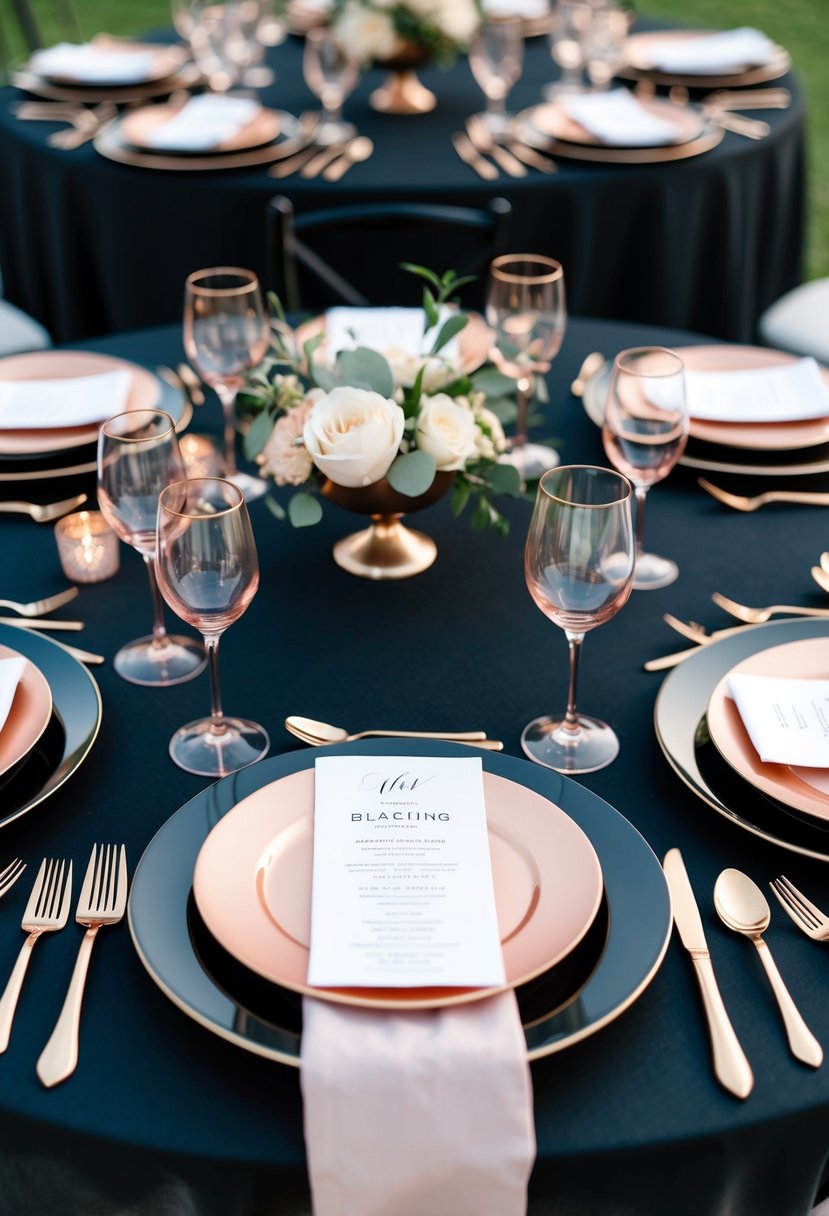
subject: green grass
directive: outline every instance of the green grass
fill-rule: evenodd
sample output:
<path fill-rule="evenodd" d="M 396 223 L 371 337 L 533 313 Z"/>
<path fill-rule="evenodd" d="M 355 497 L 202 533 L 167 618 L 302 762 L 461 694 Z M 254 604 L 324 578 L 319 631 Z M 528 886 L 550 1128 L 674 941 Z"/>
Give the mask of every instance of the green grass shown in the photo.
<path fill-rule="evenodd" d="M 788 48 L 808 99 L 808 233 L 805 270 L 806 278 L 829 276 L 829 72 L 825 71 L 829 48 L 829 15 L 827 0 L 741 0 L 637 0 L 640 11 L 680 23 L 718 29 L 752 24 Z M 146 29 L 170 23 L 170 0 L 73 0 L 82 32 L 87 38 L 102 30 L 115 34 L 134 34 Z M 44 0 L 33 0 L 34 9 L 41 12 L 53 7 Z M 44 18 L 45 33 L 56 38 L 62 31 L 51 29 Z"/>

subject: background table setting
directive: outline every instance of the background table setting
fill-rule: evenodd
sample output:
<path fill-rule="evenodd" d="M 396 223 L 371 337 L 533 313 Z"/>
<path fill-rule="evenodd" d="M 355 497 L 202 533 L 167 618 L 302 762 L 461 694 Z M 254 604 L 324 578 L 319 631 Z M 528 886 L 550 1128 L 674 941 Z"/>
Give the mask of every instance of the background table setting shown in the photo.
<path fill-rule="evenodd" d="M 818 908 L 829 909 L 824 791 L 754 762 L 721 698 L 721 680 L 738 664 L 749 674 L 772 674 L 775 654 L 789 676 L 822 674 L 828 622 L 765 605 L 824 611 L 820 502 L 766 503 L 754 513 L 733 508 L 697 484 L 695 416 L 688 448 L 676 444 L 648 512 L 647 545 L 678 565 L 678 576 L 660 590 L 638 591 L 591 635 L 579 683 L 579 705 L 608 721 L 621 743 L 614 763 L 573 779 L 521 758 L 524 724 L 563 705 L 567 690 L 564 640 L 532 602 L 521 564 L 533 504 L 521 497 L 498 500 L 509 534 L 473 530 L 446 497 L 418 512 L 417 525 L 436 543 L 435 559 L 412 578 L 359 578 L 332 558 L 332 547 L 354 528 L 354 515 L 329 499 L 317 526 L 293 528 L 258 497 L 247 505 L 259 560 L 222 644 L 223 703 L 262 725 L 268 757 L 212 784 L 167 754 L 172 736 L 207 708 L 206 674 L 152 688 L 119 676 L 114 659 L 127 640 L 147 633 L 149 610 L 140 531 L 134 520 L 116 570 L 102 553 L 88 560 L 93 580 L 52 604 L 33 603 L 67 592 L 54 523 L 11 510 L 1 517 L 8 616 L 0 640 L 43 676 L 22 747 L 3 729 L 0 967 L 11 975 L 42 857 L 73 864 L 74 887 L 31 961 L 4 1056 L 2 1175 L 22 1212 L 49 1211 L 48 1185 L 77 1197 L 78 1211 L 175 1201 L 199 1211 L 308 1211 L 299 1069 L 302 969 L 274 974 L 267 932 L 251 958 L 224 918 L 227 891 L 211 904 L 236 822 L 249 857 L 235 873 L 240 909 L 251 895 L 250 864 L 273 836 L 270 793 L 289 790 L 274 861 L 271 925 L 289 874 L 305 874 L 314 759 L 335 756 L 481 757 L 500 872 L 512 873 L 519 892 L 535 881 L 557 911 L 529 919 L 515 940 L 519 1004 L 531 1073 L 537 1154 L 529 1186 L 529 1212 L 752 1213 L 805 1216 L 817 1197 L 825 1162 L 829 1083 L 815 1058 L 793 1057 L 755 952 L 718 918 L 735 892 L 715 883 L 722 871 L 741 870 L 766 892 L 773 910 L 765 939 L 808 1029 L 825 1046 L 829 1033 L 820 980 L 821 948 L 772 899 L 767 883 L 782 874 Z M 688 331 L 571 319 L 547 380 L 551 400 L 531 437 L 554 440 L 562 464 L 605 464 L 615 450 L 597 408 L 615 354 L 645 344 L 692 352 L 702 370 L 755 366 L 753 356 Z M 170 386 L 185 360 L 180 324 L 107 337 L 40 356 L 16 380 L 62 378 L 72 358 L 82 373 L 127 368 L 125 431 L 106 425 L 115 451 L 160 403 L 177 427 L 220 440 L 224 415 L 214 395 L 196 381 L 204 405 Z M 717 1084 L 691 962 L 672 938 L 671 904 L 660 861 L 678 847 L 685 862 L 725 1005 L 754 1076 L 743 1102 Z M 61 1009 L 82 935 L 72 921 L 94 844 L 101 892 L 112 896 L 86 984 L 77 1065 L 60 1085 L 38 1064 Z M 96 485 L 88 438 L 67 449 L 54 426 L 38 449 L 7 454 L 20 478 L 41 464 L 49 480 L 23 482 L 26 495 L 94 512 Z M 361 739 L 308 748 L 295 735 L 337 735 L 345 731 L 484 731 L 504 752 L 437 740 Z M 573 845 L 547 836 L 552 818 L 588 841 L 601 868 L 601 890 L 584 878 L 569 896 L 563 865 Z M 758 492 L 781 479 L 705 469 L 714 485 Z M 753 454 L 758 423 L 707 422 L 732 429 L 731 451 Z M 103 515 L 118 526 L 115 474 L 100 481 Z M 163 592 L 182 611 L 172 557 L 158 570 Z M 664 676 L 644 668 L 683 648 L 694 652 Z M 528 980 L 527 957 L 541 927 L 541 980 Z M 115 861 L 123 844 L 131 889 L 129 911 L 117 910 L 126 885 Z M 41 612 L 84 628 L 47 635 Z M 548 938 L 550 922 L 559 934 L 575 923 L 576 950 Z M 72 553 L 91 553 L 89 516 Z M 84 664 L 61 647 L 69 638 L 89 652 Z M 564 815 L 541 814 L 541 837 L 529 825 L 550 802 Z M 148 378 L 156 399 L 129 399 Z M 4 488 L 21 499 L 21 481 Z"/>
<path fill-rule="evenodd" d="M 118 54 L 110 40 L 97 48 L 111 79 L 81 89 L 66 76 L 66 49 L 52 48 L 27 64 L 0 98 L 0 147 L 9 176 L 0 205 L 0 256 L 7 298 L 41 321 L 59 342 L 172 320 L 178 315 L 180 282 L 193 266 L 219 262 L 252 267 L 269 287 L 276 269 L 268 265 L 266 203 L 276 194 L 286 193 L 297 213 L 351 202 L 401 200 L 480 206 L 502 196 L 513 205 L 513 231 L 522 233 L 529 248 L 561 258 L 574 271 L 572 305 L 577 314 L 680 325 L 733 340 L 751 341 L 761 311 L 799 280 L 802 239 L 804 103 L 785 50 L 771 43 L 752 53 L 739 69 L 702 73 L 685 31 L 672 31 L 657 55 L 646 18 L 632 32 L 626 64 L 607 60 L 621 87 L 572 99 L 544 100 L 545 89 L 569 68 L 551 58 L 545 26 L 527 22 L 522 66 L 506 100 L 518 123 L 501 144 L 492 129 L 492 52 L 459 57 L 449 70 L 417 65 L 417 81 L 438 99 L 432 112 L 405 114 L 378 111 L 376 96 L 388 68 L 373 66 L 342 84 L 316 31 L 295 18 L 293 34 L 247 71 L 273 83 L 244 86 L 246 97 L 203 95 L 188 101 L 196 79 L 171 31 L 158 34 Z M 152 260 L 152 286 L 134 282 L 133 267 Z M 124 82 L 133 60 L 144 62 L 141 79 Z M 119 239 L 125 215 L 130 216 L 130 249 Z M 26 203 L 32 190 L 39 198 L 36 217 Z M 129 293 L 113 285 L 132 280 Z"/>

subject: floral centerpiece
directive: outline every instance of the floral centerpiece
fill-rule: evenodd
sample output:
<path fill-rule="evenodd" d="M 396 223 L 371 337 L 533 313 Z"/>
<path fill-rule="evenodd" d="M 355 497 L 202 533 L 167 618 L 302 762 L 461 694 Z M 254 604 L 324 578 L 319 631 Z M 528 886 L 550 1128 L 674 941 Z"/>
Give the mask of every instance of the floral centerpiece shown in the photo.
<path fill-rule="evenodd" d="M 251 419 L 245 438 L 246 453 L 278 487 L 293 488 L 285 508 L 274 494 L 267 495 L 271 511 L 298 527 L 313 525 L 322 518 L 322 498 L 373 517 L 375 528 L 371 544 L 376 545 L 378 520 L 401 540 L 399 517 L 427 505 L 451 489 L 454 513 L 460 514 L 470 505 L 472 528 L 506 533 L 508 524 L 493 500 L 502 495 L 520 496 L 521 480 L 514 466 L 499 461 L 507 446 L 500 416 L 512 416 L 514 382 L 489 365 L 466 374 L 446 351 L 469 322 L 466 313 L 445 310 L 451 295 L 466 281 L 449 272 L 441 277 L 423 267 L 406 267 L 424 279 L 424 334 L 435 335 L 424 352 L 416 356 L 393 347 L 382 351 L 359 347 L 326 353 L 324 331 L 300 344 L 285 320 L 278 301 L 271 297 L 274 312 L 272 352 L 248 380 L 243 405 Z"/>
<path fill-rule="evenodd" d="M 335 0 L 329 23 L 338 41 L 351 56 L 362 64 L 379 63 L 389 66 L 391 74 L 383 87 L 372 94 L 371 103 L 381 111 L 402 114 L 423 113 L 435 107 L 436 99 L 417 79 L 414 69 L 432 59 L 440 63 L 450 63 L 459 51 L 464 50 L 481 21 L 480 0 Z"/>

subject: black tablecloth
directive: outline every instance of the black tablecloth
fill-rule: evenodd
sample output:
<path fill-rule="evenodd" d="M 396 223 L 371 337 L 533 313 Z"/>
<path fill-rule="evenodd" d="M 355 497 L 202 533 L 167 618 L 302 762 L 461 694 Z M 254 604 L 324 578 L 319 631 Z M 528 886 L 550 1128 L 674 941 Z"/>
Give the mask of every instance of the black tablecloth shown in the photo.
<path fill-rule="evenodd" d="M 768 507 L 753 517 L 730 512 L 702 493 L 690 475 L 679 469 L 653 492 L 646 537 L 652 549 L 679 559 L 681 579 L 664 592 L 636 593 L 616 619 L 587 637 L 580 681 L 580 706 L 606 716 L 621 736 L 621 755 L 610 768 L 582 779 L 636 825 L 659 856 L 680 845 L 696 890 L 725 1001 L 756 1074 L 756 1090 L 744 1104 L 723 1093 L 713 1079 L 700 1003 L 687 956 L 673 943 L 658 975 L 634 1006 L 596 1036 L 532 1066 L 539 1156 L 531 1184 L 531 1212 L 562 1216 L 727 1216 L 807 1216 L 829 1149 L 829 1069 L 812 1072 L 790 1058 L 776 1010 L 750 944 L 727 932 L 715 918 L 710 892 L 720 868 L 737 865 L 762 883 L 781 871 L 829 908 L 829 868 L 775 848 L 734 827 L 692 796 L 667 767 L 655 740 L 651 715 L 661 677 L 641 670 L 645 659 L 684 646 L 660 619 L 665 610 L 715 626 L 731 623 L 709 601 L 714 589 L 753 604 L 822 602 L 808 571 L 826 543 L 823 514 L 808 508 Z M 303 713 L 350 726 L 483 727 L 519 756 L 519 731 L 532 716 L 562 707 L 566 691 L 566 650 L 562 634 L 533 606 L 524 584 L 521 557 L 530 504 L 510 505 L 511 536 L 476 535 L 442 503 L 420 514 L 417 523 L 439 543 L 434 567 L 408 582 L 376 584 L 340 572 L 329 556 L 333 541 L 354 528 L 355 517 L 330 506 L 317 529 L 296 531 L 272 518 L 262 501 L 251 507 L 262 571 L 261 590 L 222 642 L 224 704 L 267 725 L 275 754 L 297 746 L 281 725 L 286 713 Z M 60 1005 L 80 937 L 73 927 L 45 941 L 35 953 L 8 1053 L 0 1059 L 0 1176 L 8 1186 L 0 1210 L 34 1216 L 58 1210 L 47 1201 L 49 1181 L 69 1169 L 110 1196 L 118 1213 L 161 1184 L 181 1198 L 181 1178 L 198 1187 L 205 1212 L 287 1214 L 306 1194 L 298 1073 L 221 1042 L 173 1007 L 144 973 L 125 926 L 103 932 L 92 963 L 83 1018 L 80 1067 L 68 1083 L 46 1093 L 33 1069 Z M 94 670 L 104 698 L 103 726 L 89 759 L 60 791 L 2 832 L 0 862 L 22 855 L 33 872 L 41 855 L 71 856 L 81 872 L 93 840 L 125 840 L 131 871 L 157 827 L 206 783 L 175 768 L 166 752 L 172 730 L 207 710 L 207 678 L 163 691 L 120 682 L 110 663 Z M 606 323 L 573 321 L 551 377 L 552 401 L 543 433 L 558 433 L 565 462 L 604 462 L 599 437 L 566 388 L 585 354 L 652 340 L 679 345 L 689 334 Z M 111 657 L 119 645 L 147 630 L 150 608 L 143 564 L 125 547 L 118 577 L 84 589 L 70 610 L 88 623 L 80 644 Z M 2 594 L 29 600 L 63 587 L 51 526 L 1 516 Z M 767 938 L 810 1026 L 829 1047 L 822 947 L 809 942 L 776 910 Z M 122 335 L 92 345 L 150 365 L 181 358 L 178 329 Z M 0 977 L 6 978 L 22 940 L 17 928 L 29 884 L 28 875 L 0 906 Z M 111 1209 L 66 1197 L 59 1210 L 79 1215 Z M 220 426 L 214 401 L 196 415 L 196 429 Z"/>
<path fill-rule="evenodd" d="M 367 96 L 382 78 L 379 70 L 369 71 L 346 106 L 346 115 L 374 140 L 375 154 L 336 185 L 294 177 L 277 182 L 261 168 L 220 173 L 174 173 L 127 167 L 104 160 L 89 144 L 69 153 L 46 145 L 53 124 L 17 120 L 8 110 L 18 91 L 0 92 L 0 259 L 7 297 L 43 322 L 59 342 L 179 319 L 185 276 L 198 267 L 222 264 L 252 266 L 269 283 L 265 254 L 265 207 L 271 195 L 286 193 L 299 211 L 357 201 L 416 200 L 479 206 L 500 194 L 513 204 L 513 246 L 553 255 L 564 263 L 572 313 L 680 326 L 734 340 L 752 340 L 758 315 L 799 280 L 803 229 L 803 102 L 793 76 L 780 81 L 795 93 L 791 109 L 760 114 L 772 124 L 769 138 L 756 142 L 728 133 L 719 147 L 698 158 L 656 166 L 593 165 L 561 160 L 559 174 L 484 182 L 456 156 L 449 138 L 483 102 L 464 59 L 449 72 L 425 69 L 422 78 L 440 98 L 436 111 L 421 118 L 382 116 L 370 109 Z M 298 114 L 315 103 L 301 76 L 301 41 L 292 38 L 271 54 L 279 79 L 264 95 L 266 102 Z M 545 38 L 528 41 L 525 70 L 509 101 L 516 110 L 535 104 L 554 71 Z"/>

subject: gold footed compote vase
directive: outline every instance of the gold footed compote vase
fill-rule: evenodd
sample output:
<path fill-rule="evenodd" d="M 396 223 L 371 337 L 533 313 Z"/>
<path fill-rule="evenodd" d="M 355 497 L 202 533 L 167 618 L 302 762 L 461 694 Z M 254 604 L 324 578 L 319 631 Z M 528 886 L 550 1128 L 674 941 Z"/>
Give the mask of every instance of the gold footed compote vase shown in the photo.
<path fill-rule="evenodd" d="M 434 541 L 423 533 L 408 528 L 402 523 L 403 515 L 429 507 L 447 493 L 454 479 L 454 473 L 438 471 L 430 488 L 419 496 L 411 497 L 400 494 L 384 479 L 365 487 L 345 487 L 328 480 L 320 491 L 327 500 L 349 511 L 371 516 L 370 527 L 337 541 L 333 550 L 334 559 L 341 568 L 357 576 L 378 581 L 412 577 L 428 569 L 435 562 L 437 547 Z"/>
<path fill-rule="evenodd" d="M 372 106 L 377 112 L 398 115 L 419 115 L 431 112 L 437 106 L 437 98 L 418 78 L 416 69 L 429 62 L 429 51 L 412 43 L 405 51 L 401 51 L 395 58 L 378 62 L 378 66 L 387 68 L 389 73 L 382 86 L 372 92 L 369 99 Z"/>

